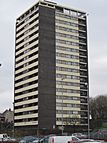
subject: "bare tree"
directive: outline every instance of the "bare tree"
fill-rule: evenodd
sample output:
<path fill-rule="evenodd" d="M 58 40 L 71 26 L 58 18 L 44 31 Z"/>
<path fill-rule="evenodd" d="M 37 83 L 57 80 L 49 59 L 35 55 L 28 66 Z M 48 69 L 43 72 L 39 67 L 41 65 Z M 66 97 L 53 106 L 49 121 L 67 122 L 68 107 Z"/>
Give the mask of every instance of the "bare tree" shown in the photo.
<path fill-rule="evenodd" d="M 94 98 L 91 98 L 90 101 L 90 113 L 93 120 L 99 119 L 103 119 L 101 120 L 106 119 L 107 119 L 107 96 L 98 96 Z"/>

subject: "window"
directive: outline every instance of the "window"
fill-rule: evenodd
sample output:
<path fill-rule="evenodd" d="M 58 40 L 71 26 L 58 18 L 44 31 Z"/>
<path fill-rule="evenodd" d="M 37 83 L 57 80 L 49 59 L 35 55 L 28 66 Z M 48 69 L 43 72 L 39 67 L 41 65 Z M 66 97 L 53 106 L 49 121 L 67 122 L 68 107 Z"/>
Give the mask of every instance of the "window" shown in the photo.
<path fill-rule="evenodd" d="M 68 61 L 60 60 L 56 59 L 56 63 L 61 64 L 70 65 L 79 66 L 79 63 L 75 62 Z"/>
<path fill-rule="evenodd" d="M 29 25 L 29 23 L 25 25 L 24 28 L 25 30 Z"/>
<path fill-rule="evenodd" d="M 64 14 L 68 14 L 69 15 L 70 14 L 70 10 L 66 9 L 64 9 Z"/>
<path fill-rule="evenodd" d="M 73 29 L 69 28 L 66 28 L 62 26 L 56 26 L 56 29 L 69 32 L 76 33 L 78 33 L 78 30 Z"/>
<path fill-rule="evenodd" d="M 65 78 L 70 79 L 74 79 L 79 80 L 81 78 L 79 76 L 69 75 L 60 74 L 56 74 L 56 78 L 62 78 L 62 76 Z"/>
<path fill-rule="evenodd" d="M 56 92 L 60 92 L 71 93 L 76 93 L 76 94 L 81 92 L 79 90 L 67 89 L 62 88 L 64 89 L 60 88 L 56 88 Z"/>
<path fill-rule="evenodd" d="M 66 82 L 62 81 L 64 82 L 60 81 L 56 81 L 56 84 L 59 85 L 64 85 L 71 86 L 75 86 L 79 87 L 81 85 L 78 83 Z"/>
<path fill-rule="evenodd" d="M 24 42 L 25 41 L 29 39 L 29 36 L 28 36 L 24 38 Z"/>
<path fill-rule="evenodd" d="M 66 54 L 56 52 L 56 56 L 60 57 L 69 58 L 75 59 L 79 59 L 79 56 Z"/>
<path fill-rule="evenodd" d="M 26 47 L 30 44 L 28 43 L 27 43 L 23 46 Z"/>
<path fill-rule="evenodd" d="M 80 46 L 78 45 L 80 44 L 75 42 L 69 41 L 64 40 L 56 39 L 57 44 L 58 43 L 70 45 L 76 46 Z"/>
<path fill-rule="evenodd" d="M 69 68 L 61 67 L 56 66 L 56 70 L 60 71 L 64 71 L 71 72 L 79 73 L 79 70 L 77 69 L 73 69 Z"/>
<path fill-rule="evenodd" d="M 70 14 L 71 15 L 62 14 L 64 13 L 59 13 L 59 11 L 56 11 L 56 16 L 65 18 L 75 20 L 77 21 L 79 19 L 73 15 L 71 11 Z"/>
<path fill-rule="evenodd" d="M 76 36 L 68 34 L 58 33 L 56 31 L 56 36 L 61 37 L 63 37 L 72 39 L 79 40 L 78 36 Z"/>
<path fill-rule="evenodd" d="M 27 22 L 29 19 L 29 17 L 27 17 L 24 22 Z"/>

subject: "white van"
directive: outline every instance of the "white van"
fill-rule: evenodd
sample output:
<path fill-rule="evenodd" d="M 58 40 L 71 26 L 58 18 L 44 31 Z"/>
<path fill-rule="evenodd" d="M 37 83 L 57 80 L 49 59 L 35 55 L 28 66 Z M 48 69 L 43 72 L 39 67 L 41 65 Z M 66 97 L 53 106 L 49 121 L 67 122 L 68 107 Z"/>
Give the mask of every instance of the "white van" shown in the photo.
<path fill-rule="evenodd" d="M 72 143 L 75 143 L 79 141 L 81 139 L 76 138 L 78 137 L 72 136 L 51 136 L 53 137 L 49 137 L 48 143 L 68 143 L 70 141 L 71 142 L 72 140 Z"/>
<path fill-rule="evenodd" d="M 9 136 L 5 133 L 6 134 L 0 134 L 0 141 L 8 141 L 9 140 Z"/>

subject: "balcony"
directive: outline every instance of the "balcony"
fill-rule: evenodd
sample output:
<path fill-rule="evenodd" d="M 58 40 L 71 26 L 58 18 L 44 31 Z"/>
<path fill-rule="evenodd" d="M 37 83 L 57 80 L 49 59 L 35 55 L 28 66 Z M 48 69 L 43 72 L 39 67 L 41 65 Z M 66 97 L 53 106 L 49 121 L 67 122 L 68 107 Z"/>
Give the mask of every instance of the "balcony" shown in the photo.
<path fill-rule="evenodd" d="M 87 96 L 87 91 L 80 91 L 80 96 Z"/>
<path fill-rule="evenodd" d="M 82 26 L 79 26 L 79 31 L 83 31 L 86 32 L 86 27 Z"/>
<path fill-rule="evenodd" d="M 80 24 L 78 25 L 84 25 L 85 26 L 86 25 L 86 21 L 82 19 L 79 19 L 78 23 Z"/>

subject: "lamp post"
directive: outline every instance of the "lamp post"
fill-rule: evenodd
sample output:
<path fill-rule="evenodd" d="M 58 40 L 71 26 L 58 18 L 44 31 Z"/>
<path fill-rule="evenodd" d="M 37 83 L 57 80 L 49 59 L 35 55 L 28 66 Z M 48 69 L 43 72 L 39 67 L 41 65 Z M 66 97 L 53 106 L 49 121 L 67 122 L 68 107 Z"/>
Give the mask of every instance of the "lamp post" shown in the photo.
<path fill-rule="evenodd" d="M 88 138 L 90 138 L 90 113 L 89 100 L 89 90 L 88 92 Z"/>
<path fill-rule="evenodd" d="M 85 83 L 86 87 L 87 85 L 88 92 L 87 90 L 88 95 L 88 99 L 87 97 L 88 102 L 87 100 L 88 106 L 88 138 L 90 138 L 90 112 L 89 103 L 89 91 L 88 86 L 89 88 L 88 83 Z"/>

